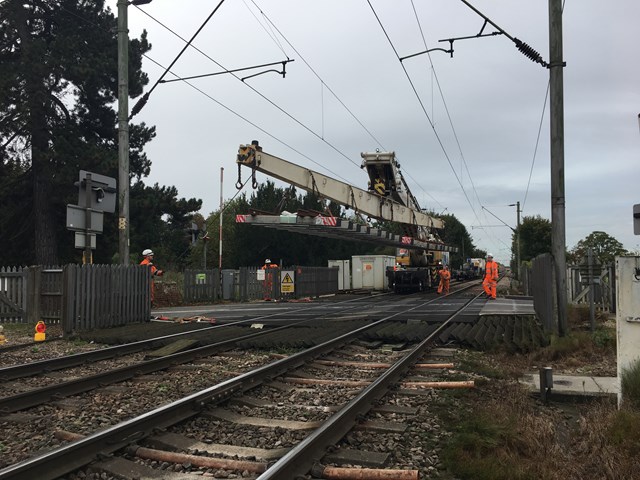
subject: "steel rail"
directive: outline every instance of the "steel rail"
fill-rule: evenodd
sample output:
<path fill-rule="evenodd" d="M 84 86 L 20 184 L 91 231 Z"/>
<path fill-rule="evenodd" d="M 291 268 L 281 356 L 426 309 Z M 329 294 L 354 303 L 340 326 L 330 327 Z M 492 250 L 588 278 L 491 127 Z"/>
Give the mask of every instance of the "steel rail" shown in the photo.
<path fill-rule="evenodd" d="M 302 365 L 308 361 L 332 350 L 357 338 L 364 332 L 400 315 L 417 308 L 440 300 L 435 298 L 418 306 L 389 315 L 381 319 L 301 352 L 273 362 L 161 407 L 82 438 L 0 470 L 0 480 L 22 480 L 26 478 L 37 478 L 41 480 L 53 480 L 88 464 L 98 456 L 110 454 L 153 433 L 156 429 L 170 426 L 196 415 L 211 403 L 221 403 L 237 393 L 246 391 Z"/>
<path fill-rule="evenodd" d="M 282 326 L 260 331 L 210 344 L 154 359 L 122 367 L 80 378 L 46 386 L 6 397 L 0 399 L 0 415 L 19 411 L 70 396 L 86 392 L 96 388 L 127 380 L 139 376 L 159 371 L 233 348 L 240 342 L 271 333 L 281 331 L 294 326 L 299 326 L 331 315 L 336 312 L 330 312 L 319 316 L 296 321 Z M 359 308 L 361 305 L 353 305 L 346 309 L 342 309 L 340 313 L 352 309 Z"/>
<path fill-rule="evenodd" d="M 316 430 L 283 456 L 264 473 L 259 476 L 257 480 L 290 480 L 306 474 L 312 470 L 316 461 L 322 458 L 328 447 L 332 446 L 351 430 L 360 416 L 366 414 L 374 403 L 385 395 L 391 386 L 397 382 L 419 359 L 441 331 L 449 325 L 451 321 L 465 310 L 465 309 L 482 294 L 472 298 L 406 355 L 401 358 L 340 410 L 333 415 Z M 424 304 L 414 307 L 410 310 L 424 306 Z"/>
<path fill-rule="evenodd" d="M 254 317 L 220 325 L 167 335 L 116 346 L 61 357 L 54 359 L 44 360 L 0 368 L 0 381 L 7 381 L 36 375 L 47 372 L 69 368 L 131 354 L 161 346 L 172 340 L 182 338 L 225 327 L 241 325 L 275 317 L 279 315 L 284 316 L 304 311 L 320 308 L 324 305 L 316 305 L 292 309 L 292 310 Z M 357 298 L 338 302 L 337 305 L 356 302 L 363 299 Z M 377 298 L 388 294 L 384 293 L 373 297 Z"/>

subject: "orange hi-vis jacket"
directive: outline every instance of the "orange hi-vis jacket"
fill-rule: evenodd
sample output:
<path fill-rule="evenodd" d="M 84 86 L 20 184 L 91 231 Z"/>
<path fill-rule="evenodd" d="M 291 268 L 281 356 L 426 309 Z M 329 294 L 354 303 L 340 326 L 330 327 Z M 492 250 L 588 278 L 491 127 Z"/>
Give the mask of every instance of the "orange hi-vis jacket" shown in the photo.
<path fill-rule="evenodd" d="M 449 294 L 449 286 L 451 275 L 450 271 L 447 269 L 441 269 L 438 273 L 440 277 L 439 285 L 437 291 L 439 293 L 445 292 L 445 294 Z"/>
<path fill-rule="evenodd" d="M 485 279 L 490 280 L 497 281 L 499 277 L 498 266 L 497 262 L 493 261 L 488 261 L 486 262 L 485 271 Z"/>
<path fill-rule="evenodd" d="M 140 262 L 140 265 L 146 265 L 150 266 L 151 270 L 151 275 L 154 276 L 158 275 L 158 269 L 152 262 L 152 261 L 146 258 Z"/>

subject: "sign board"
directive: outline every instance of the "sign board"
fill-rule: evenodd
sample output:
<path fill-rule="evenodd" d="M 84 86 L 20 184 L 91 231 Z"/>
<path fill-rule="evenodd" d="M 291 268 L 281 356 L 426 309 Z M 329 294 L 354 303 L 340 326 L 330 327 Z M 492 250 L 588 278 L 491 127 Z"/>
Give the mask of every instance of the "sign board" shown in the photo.
<path fill-rule="evenodd" d="M 636 235 L 640 235 L 640 204 L 637 204 L 633 206 L 633 216 L 634 234 Z"/>
<path fill-rule="evenodd" d="M 86 205 L 86 178 L 87 174 L 91 174 L 92 191 L 90 207 L 95 210 L 111 213 L 115 213 L 116 199 L 116 180 L 117 179 L 86 171 L 80 169 L 78 186 L 79 188 L 79 199 L 78 203 L 81 205 Z"/>
<path fill-rule="evenodd" d="M 196 284 L 206 284 L 206 280 L 207 274 L 205 273 L 197 273 L 195 276 L 196 280 Z"/>
<path fill-rule="evenodd" d="M 259 281 L 264 281 L 265 279 L 265 270 L 259 269 L 256 272 L 258 282 Z"/>
<path fill-rule="evenodd" d="M 86 249 L 86 234 L 82 232 L 75 232 L 75 248 L 82 249 Z M 90 248 L 96 250 L 96 233 L 89 233 L 90 241 Z"/>
<path fill-rule="evenodd" d="M 75 205 L 67 205 L 67 218 L 66 225 L 68 229 L 76 231 L 86 231 L 86 209 Z M 91 210 L 91 228 L 89 228 L 89 232 L 102 233 L 103 229 L 103 212 L 99 211 Z"/>
<path fill-rule="evenodd" d="M 281 293 L 295 293 L 294 271 L 284 270 L 280 272 L 281 288 Z"/>

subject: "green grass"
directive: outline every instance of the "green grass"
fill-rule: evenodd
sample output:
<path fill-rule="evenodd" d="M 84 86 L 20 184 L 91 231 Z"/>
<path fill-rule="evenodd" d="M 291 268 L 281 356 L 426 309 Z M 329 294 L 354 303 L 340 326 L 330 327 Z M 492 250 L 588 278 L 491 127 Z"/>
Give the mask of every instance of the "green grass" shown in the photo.
<path fill-rule="evenodd" d="M 508 418 L 496 418 L 484 412 L 475 412 L 471 415 L 466 416 L 454 427 L 454 432 L 443 451 L 443 461 L 448 470 L 458 478 L 463 479 L 486 480 L 532 480 L 539 477 L 527 471 L 514 455 L 510 452 L 512 444 L 517 444 L 519 436 L 515 423 Z"/>
<path fill-rule="evenodd" d="M 628 368 L 624 369 L 621 375 L 621 383 L 622 391 L 624 395 L 623 402 L 628 404 L 632 408 L 640 410 L 640 360 L 635 362 Z"/>

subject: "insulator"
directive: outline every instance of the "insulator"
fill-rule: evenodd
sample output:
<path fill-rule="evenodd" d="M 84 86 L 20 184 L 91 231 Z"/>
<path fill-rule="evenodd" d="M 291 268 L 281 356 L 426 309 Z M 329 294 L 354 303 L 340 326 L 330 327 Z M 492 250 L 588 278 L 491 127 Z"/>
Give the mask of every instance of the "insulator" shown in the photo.
<path fill-rule="evenodd" d="M 544 66 L 548 65 L 544 61 L 539 53 L 532 47 L 516 38 L 515 42 L 517 49 L 523 53 L 526 57 L 535 62 L 543 65 Z"/>

